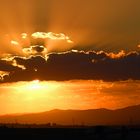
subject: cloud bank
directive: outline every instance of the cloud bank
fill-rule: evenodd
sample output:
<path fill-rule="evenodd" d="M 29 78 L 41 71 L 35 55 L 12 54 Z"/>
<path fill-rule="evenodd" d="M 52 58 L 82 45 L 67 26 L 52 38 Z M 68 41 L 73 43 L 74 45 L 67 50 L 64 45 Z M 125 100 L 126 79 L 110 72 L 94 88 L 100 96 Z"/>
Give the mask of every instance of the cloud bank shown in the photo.
<path fill-rule="evenodd" d="M 80 51 L 72 50 L 74 51 L 70 51 L 62 53 L 54 53 L 48 54 L 44 56 L 38 55 L 27 57 L 15 56 L 11 58 L 8 58 L 4 60 L 0 59 L 0 71 L 10 72 L 9 73 L 9 74 L 3 76 L 1 82 L 8 82 L 27 81 L 31 81 L 36 79 L 43 80 L 53 80 L 57 81 L 76 80 L 92 80 L 115 81 L 121 81 L 130 79 L 135 80 L 140 80 L 140 53 L 138 52 L 134 52 L 126 53 L 122 51 L 117 54 L 111 53 L 107 53 L 102 51 L 98 52 L 91 51 L 89 52 Z"/>

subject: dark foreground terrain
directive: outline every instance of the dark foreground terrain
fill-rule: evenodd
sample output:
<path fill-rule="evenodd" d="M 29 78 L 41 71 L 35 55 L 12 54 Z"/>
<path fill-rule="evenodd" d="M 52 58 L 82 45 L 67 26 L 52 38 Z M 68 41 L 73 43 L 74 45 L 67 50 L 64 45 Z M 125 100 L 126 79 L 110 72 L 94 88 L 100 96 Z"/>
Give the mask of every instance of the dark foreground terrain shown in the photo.
<path fill-rule="evenodd" d="M 140 126 L 103 126 L 85 127 L 79 127 L 75 126 L 71 127 L 57 127 L 39 128 L 40 127 L 33 128 L 28 126 L 28 128 L 26 127 L 22 128 L 15 128 L 3 126 L 0 129 L 0 138 L 5 139 L 22 139 L 44 139 L 49 140 L 53 139 L 64 140 L 140 140 Z"/>

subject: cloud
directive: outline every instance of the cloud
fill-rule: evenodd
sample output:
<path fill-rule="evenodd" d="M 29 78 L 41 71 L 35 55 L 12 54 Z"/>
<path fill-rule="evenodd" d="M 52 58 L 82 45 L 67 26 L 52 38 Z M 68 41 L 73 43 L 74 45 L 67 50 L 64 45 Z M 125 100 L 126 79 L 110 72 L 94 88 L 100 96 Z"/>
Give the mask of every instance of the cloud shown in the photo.
<path fill-rule="evenodd" d="M 71 51 L 63 53 L 54 53 L 43 56 L 39 55 L 27 57 L 21 57 L 17 56 L 12 59 L 12 63 L 13 62 L 17 64 L 13 67 L 13 63 L 9 64 L 5 59 L 5 61 L 1 60 L 0 66 L 0 71 L 6 71 L 11 73 L 7 76 L 5 76 L 2 82 L 7 82 L 26 81 L 30 81 L 35 79 L 46 80 L 54 80 L 58 81 L 71 80 L 79 79 L 86 80 L 93 80 L 114 81 L 121 81 L 131 79 L 136 80 L 140 80 L 140 55 L 138 52 L 134 52 L 126 53 L 122 51 L 116 54 L 112 53 L 107 53 L 102 51 L 98 52 L 90 51 L 91 52 L 77 51 L 73 50 L 75 51 Z"/>
<path fill-rule="evenodd" d="M 4 60 L 0 60 L 0 81 L 5 81 L 5 77 L 9 77 L 9 73 L 10 74 L 16 71 L 17 72 L 22 70 L 23 66 L 22 67 L 15 63 L 14 64 L 14 60 L 13 62 L 11 61 Z"/>
<path fill-rule="evenodd" d="M 17 41 L 11 40 L 11 45 L 18 46 L 19 46 L 19 43 Z"/>
<path fill-rule="evenodd" d="M 44 32 L 43 32 L 35 32 L 31 34 L 23 33 L 20 34 L 15 36 L 11 36 L 10 34 L 3 37 L 2 42 L 3 40 L 3 44 L 0 39 L 0 44 L 5 47 L 1 47 L 0 49 L 0 57 L 3 53 L 8 54 L 19 55 L 26 56 L 42 54 L 46 54 L 52 52 L 61 52 L 70 50 L 74 46 L 74 42 L 68 36 L 63 33 Z"/>
<path fill-rule="evenodd" d="M 22 49 L 24 54 L 27 55 L 38 55 L 41 54 L 39 55 L 43 54 L 42 55 L 47 53 L 47 49 L 43 46 L 36 45 L 32 46 L 25 48 Z"/>
<path fill-rule="evenodd" d="M 31 34 L 32 38 L 37 39 L 45 39 L 58 40 L 63 40 L 69 42 L 71 42 L 72 44 L 72 42 L 69 37 L 62 33 L 56 34 L 58 33 L 48 32 L 49 33 L 43 32 L 36 32 L 32 34 L 32 36 Z"/>
<path fill-rule="evenodd" d="M 11 61 L 12 62 L 5 60 L 0 60 L 0 71 L 4 71 L 9 72 L 18 71 L 22 68 L 17 67 L 19 66 L 14 66 L 13 62 Z"/>

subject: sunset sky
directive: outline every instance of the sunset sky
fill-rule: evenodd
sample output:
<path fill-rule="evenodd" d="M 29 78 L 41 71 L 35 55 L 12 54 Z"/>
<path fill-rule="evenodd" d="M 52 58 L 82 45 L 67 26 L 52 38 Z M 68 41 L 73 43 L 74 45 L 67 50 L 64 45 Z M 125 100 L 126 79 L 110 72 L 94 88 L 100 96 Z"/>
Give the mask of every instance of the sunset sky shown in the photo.
<path fill-rule="evenodd" d="M 15 113 L 40 112 L 55 109 L 83 109 L 106 108 L 113 109 L 122 108 L 128 106 L 140 104 L 140 19 L 139 0 L 115 0 L 85 0 L 87 1 L 76 0 L 1 0 L 0 9 L 0 66 L 0 115 Z"/>

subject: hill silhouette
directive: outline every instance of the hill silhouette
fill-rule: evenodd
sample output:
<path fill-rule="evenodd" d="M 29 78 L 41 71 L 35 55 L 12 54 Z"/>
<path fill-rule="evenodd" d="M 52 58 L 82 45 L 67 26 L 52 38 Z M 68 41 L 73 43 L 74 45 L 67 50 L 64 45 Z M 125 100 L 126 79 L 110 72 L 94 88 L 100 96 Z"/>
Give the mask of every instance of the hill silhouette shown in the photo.
<path fill-rule="evenodd" d="M 16 114 L 0 116 L 0 123 L 22 123 L 31 124 L 35 123 L 38 124 L 55 123 L 63 125 L 82 125 L 80 124 L 89 125 L 140 125 L 140 105 L 135 105 L 137 106 L 132 106 L 121 109 L 113 110 L 104 109 L 104 108 L 99 109 L 81 110 L 61 110 L 57 109 L 40 113 L 22 114 Z"/>

